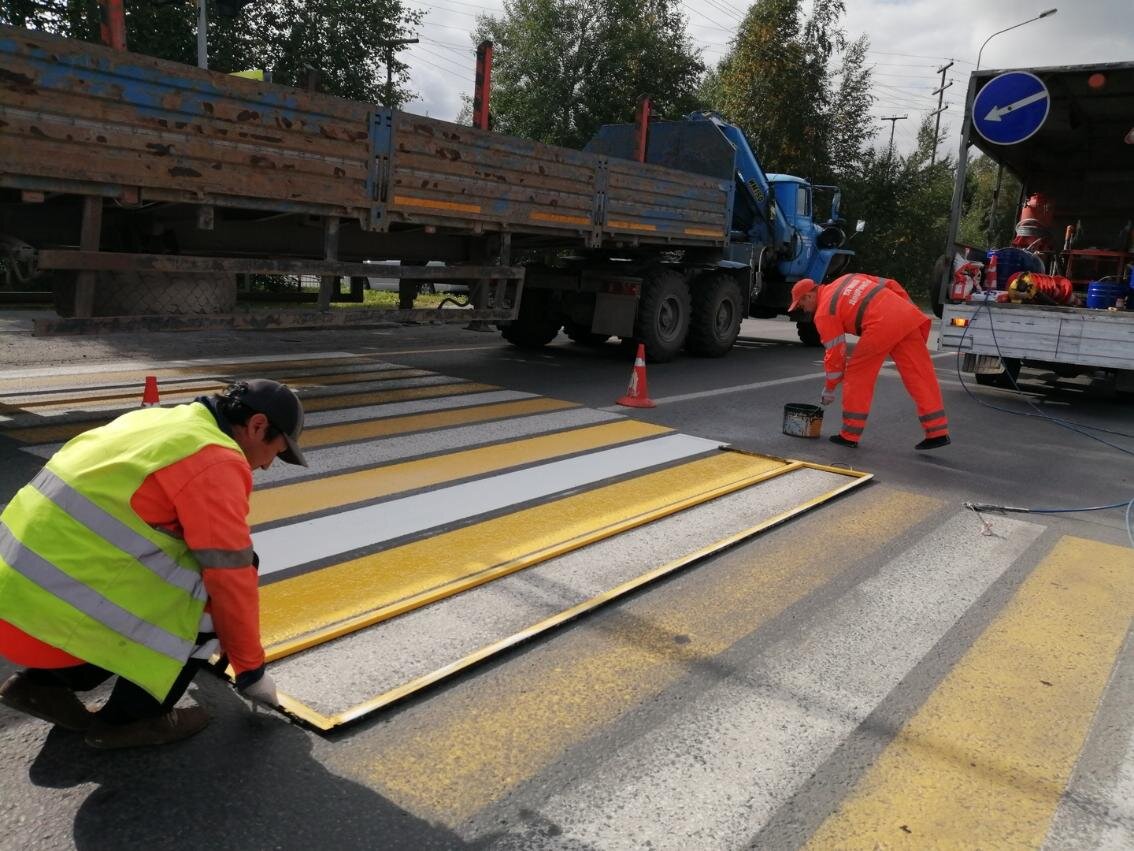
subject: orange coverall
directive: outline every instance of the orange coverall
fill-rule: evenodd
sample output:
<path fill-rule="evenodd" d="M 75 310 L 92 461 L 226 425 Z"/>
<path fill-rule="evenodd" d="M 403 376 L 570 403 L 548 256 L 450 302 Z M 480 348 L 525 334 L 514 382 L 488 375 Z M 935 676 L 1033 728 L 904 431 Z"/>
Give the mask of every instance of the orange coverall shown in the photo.
<path fill-rule="evenodd" d="M 132 496 L 130 505 L 144 522 L 184 538 L 202 565 L 202 577 L 208 597 L 204 627 L 209 621 L 237 674 L 263 666 L 265 657 L 260 638 L 258 574 L 250 560 L 252 545 L 247 519 L 249 495 L 252 489 L 252 472 L 244 455 L 230 448 L 212 445 L 150 475 Z M 83 660 L 36 639 L 6 621 L 0 620 L 0 655 L 16 664 L 34 668 L 62 668 L 83 664 Z"/>
<path fill-rule="evenodd" d="M 926 438 L 947 436 L 948 426 L 940 389 L 926 345 L 932 321 L 916 307 L 903 287 L 895 281 L 864 274 L 847 274 L 819 288 L 814 321 L 825 348 L 826 393 L 832 393 L 840 382 L 844 383 L 841 437 L 856 443 L 864 431 L 871 405 L 877 376 L 887 356 L 893 359 L 905 387 L 915 403 Z M 860 336 L 849 361 L 846 354 L 846 333 Z"/>

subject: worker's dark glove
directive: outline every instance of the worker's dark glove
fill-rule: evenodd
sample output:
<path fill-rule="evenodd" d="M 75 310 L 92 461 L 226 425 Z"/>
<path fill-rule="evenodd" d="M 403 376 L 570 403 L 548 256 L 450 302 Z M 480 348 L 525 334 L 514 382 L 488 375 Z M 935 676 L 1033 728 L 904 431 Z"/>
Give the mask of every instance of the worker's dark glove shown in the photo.
<path fill-rule="evenodd" d="M 263 664 L 257 669 L 239 674 L 236 678 L 236 686 L 241 695 L 255 702 L 276 709 L 279 705 L 278 693 L 274 681 L 266 672 L 266 668 Z"/>
<path fill-rule="evenodd" d="M 828 406 L 834 402 L 835 396 L 835 392 L 824 389 L 820 398 L 820 404 L 824 407 Z"/>

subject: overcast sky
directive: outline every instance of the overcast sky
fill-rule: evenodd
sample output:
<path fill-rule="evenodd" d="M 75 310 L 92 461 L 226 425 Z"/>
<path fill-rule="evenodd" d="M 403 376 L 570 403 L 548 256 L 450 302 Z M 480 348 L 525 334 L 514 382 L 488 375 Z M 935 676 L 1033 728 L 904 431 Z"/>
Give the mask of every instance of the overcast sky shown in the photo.
<path fill-rule="evenodd" d="M 934 91 L 940 84 L 939 68 L 953 60 L 945 80 L 955 82 L 946 92 L 944 122 L 951 129 L 945 144 L 955 148 L 968 75 L 974 68 L 981 45 L 992 33 L 1028 19 L 1055 5 L 1059 12 L 990 39 L 981 59 L 982 68 L 1003 68 L 1134 60 L 1134 0 L 953 0 L 846 0 L 845 28 L 851 39 L 864 33 L 870 38 L 876 116 L 909 115 L 895 123 L 895 147 L 902 151 L 911 147 L 921 116 L 937 107 Z M 460 94 L 471 93 L 475 51 L 469 34 L 479 13 L 501 13 L 503 0 L 407 0 L 407 6 L 426 12 L 420 44 L 408 47 L 401 57 L 411 65 L 412 86 L 420 95 L 406 110 L 452 121 L 461 107 Z M 710 67 L 723 57 L 747 6 L 742 0 L 683 0 L 688 29 Z M 879 121 L 879 142 L 888 142 L 891 123 Z"/>

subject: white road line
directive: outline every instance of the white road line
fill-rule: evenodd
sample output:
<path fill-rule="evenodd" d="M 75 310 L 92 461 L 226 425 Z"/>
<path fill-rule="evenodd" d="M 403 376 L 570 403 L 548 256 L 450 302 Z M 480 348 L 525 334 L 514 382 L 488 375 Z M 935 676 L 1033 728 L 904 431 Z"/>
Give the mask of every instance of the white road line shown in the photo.
<path fill-rule="evenodd" d="M 318 360 L 334 358 L 358 358 L 358 354 L 344 351 L 305 353 L 292 357 L 281 354 L 194 359 L 164 360 L 157 363 L 153 360 L 127 360 L 106 362 L 99 364 L 77 365 L 67 364 L 61 369 L 68 374 L 86 374 L 151 369 L 184 368 L 198 367 L 205 369 L 217 364 L 244 364 L 269 363 L 282 360 Z M 0 370 L 0 380 L 55 375 L 60 373 L 61 367 L 58 365 L 49 367 L 36 367 L 6 370 Z"/>
<path fill-rule="evenodd" d="M 307 468 L 282 463 L 273 465 L 268 471 L 256 473 L 256 487 L 308 476 L 313 473 L 330 474 L 349 468 L 372 467 L 392 462 L 424 456 L 456 452 L 488 444 L 527 438 L 551 432 L 584 427 L 620 419 L 617 414 L 586 408 L 572 408 L 564 410 L 475 424 L 461 424 L 424 432 L 414 432 L 365 440 L 326 448 L 306 450 L 304 454 L 309 464 Z"/>
<path fill-rule="evenodd" d="M 738 385 L 709 390 L 663 397 L 653 398 L 656 405 L 670 404 L 698 399 L 744 392 L 802 381 L 821 379 L 825 378 L 825 373 L 814 373 L 742 385 Z M 627 411 L 623 406 L 614 405 L 604 407 L 599 410 L 607 411 Z"/>
<path fill-rule="evenodd" d="M 588 769 L 586 784 L 575 784 L 550 798 L 539 814 L 563 830 L 556 843 L 563 847 L 689 849 L 735 848 L 747 842 L 863 721 L 996 579 L 1038 538 L 1044 526 L 998 517 L 995 537 L 979 535 L 971 517 L 959 511 L 924 539 L 880 568 L 879 572 L 834 601 L 811 612 L 795 632 L 752 659 L 733 652 L 723 664 L 743 668 L 718 685 L 685 702 L 679 702 L 664 723 L 610 755 L 602 767 Z M 673 807 L 673 790 L 680 789 L 687 806 Z"/>
<path fill-rule="evenodd" d="M 721 443 L 681 434 L 675 434 L 570 458 L 355 509 L 255 533 L 252 540 L 262 563 L 262 575 L 312 562 L 432 528 L 444 526 L 529 501 L 586 486 L 656 465 L 678 461 L 719 447 Z"/>

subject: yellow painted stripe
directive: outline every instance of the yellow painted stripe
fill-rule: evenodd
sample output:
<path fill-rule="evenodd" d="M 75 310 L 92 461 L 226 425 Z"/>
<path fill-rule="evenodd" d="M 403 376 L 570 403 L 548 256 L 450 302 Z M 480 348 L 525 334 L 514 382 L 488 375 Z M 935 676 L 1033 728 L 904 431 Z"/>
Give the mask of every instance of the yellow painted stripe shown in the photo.
<path fill-rule="evenodd" d="M 10 396 L 6 398 L 6 406 L 15 409 L 58 409 L 73 410 L 81 408 L 86 404 L 102 404 L 126 401 L 131 402 L 140 402 L 143 388 L 142 384 L 137 387 L 125 388 L 119 387 L 94 390 L 84 396 L 72 391 L 38 395 Z M 426 370 L 405 368 L 346 373 L 331 373 L 318 375 L 285 377 L 278 380 L 297 388 L 348 383 L 365 383 L 428 376 L 437 374 Z M 221 381 L 204 379 L 200 382 L 166 385 L 158 384 L 159 395 L 162 401 L 195 397 L 224 391 L 231 383 L 228 379 Z"/>
<path fill-rule="evenodd" d="M 578 407 L 576 403 L 540 397 L 504 403 L 426 412 L 418 414 L 309 428 L 304 431 L 301 442 L 305 450 L 333 444 L 415 432 L 427 429 L 441 428 Z"/>
<path fill-rule="evenodd" d="M 303 397 L 304 410 L 308 413 L 319 411 L 381 404 L 392 402 L 475 393 L 499 389 L 494 385 L 467 382 L 463 383 L 438 385 L 316 397 Z M 55 425 L 32 426 L 0 430 L 0 434 L 26 444 L 34 445 L 64 441 L 80 433 L 105 424 L 111 421 L 111 417 L 102 417 Z"/>
<path fill-rule="evenodd" d="M 719 230 L 714 230 L 691 227 L 687 227 L 683 231 L 689 235 L 712 237 L 720 238 L 724 234 Z"/>
<path fill-rule="evenodd" d="M 735 549 L 704 568 L 713 575 L 682 584 L 678 606 L 673 593 L 640 596 L 623 606 L 627 616 L 612 618 L 602 630 L 571 630 L 542 648 L 534 664 L 493 669 L 416 708 L 412 724 L 375 728 L 374 749 L 345 751 L 335 758 L 343 772 L 368 784 L 414 815 L 455 827 L 548 767 L 567 749 L 600 733 L 626 712 L 660 694 L 693 669 L 714 664 L 713 658 L 840 574 L 850 564 L 873 555 L 906 530 L 938 511 L 944 503 L 922 495 L 875 487 L 855 495 L 850 511 L 837 506 L 799 521 L 795 533 L 766 540 L 759 550 Z M 633 495 L 633 481 L 624 493 Z"/>
<path fill-rule="evenodd" d="M 139 382 L 139 391 L 146 376 L 153 375 L 159 379 L 183 377 L 189 378 L 260 377 L 274 377 L 284 370 L 355 365 L 371 362 L 380 363 L 389 353 L 384 353 L 380 356 L 366 355 L 354 355 L 327 358 L 289 359 L 249 362 L 230 362 L 202 363 L 179 367 L 163 367 L 131 368 L 78 374 L 66 373 L 16 378 L 0 378 L 0 392 L 7 396 L 24 392 L 29 385 L 40 390 L 74 387 L 76 381 L 115 383 L 123 384 L 133 381 Z"/>
<path fill-rule="evenodd" d="M 38 412 L 45 412 L 61 410 L 78 410 L 89 405 L 121 405 L 126 401 L 140 406 L 144 386 L 140 384 L 137 388 L 125 389 L 119 388 L 93 391 L 85 394 L 71 392 L 67 394 L 36 397 L 18 397 L 10 400 L 4 404 L 9 411 L 32 410 Z M 163 399 L 191 399 L 198 396 L 220 392 L 228 386 L 228 382 L 204 381 L 199 383 L 177 385 L 167 388 L 159 388 L 159 394 Z"/>
<path fill-rule="evenodd" d="M 477 204 L 462 203 L 395 195 L 392 203 L 396 206 L 403 206 L 423 208 L 448 210 L 462 212 L 477 213 L 481 212 L 481 206 Z"/>
<path fill-rule="evenodd" d="M 427 458 L 346 473 L 253 492 L 248 523 L 255 525 L 387 496 L 576 453 L 669 433 L 672 429 L 633 420 L 621 420 L 564 432 L 539 436 Z"/>
<path fill-rule="evenodd" d="M 295 388 L 352 383 L 367 383 L 437 375 L 437 373 L 428 370 L 412 368 L 389 369 L 359 372 L 338 373 L 301 376 L 283 377 L 276 379 Z"/>
<path fill-rule="evenodd" d="M 280 646 L 312 634 L 324 641 L 333 634 L 327 627 L 349 626 L 349 632 L 523 568 L 664 515 L 658 514 L 711 491 L 738 487 L 755 476 L 789 467 L 779 459 L 724 452 L 713 456 L 537 506 L 393 549 L 267 585 L 262 590 L 261 632 L 270 659 L 302 648 Z"/>
<path fill-rule="evenodd" d="M 577 215 L 573 215 L 549 213 L 536 211 L 530 214 L 531 220 L 561 223 L 578 224 L 586 226 L 591 226 L 591 221 L 588 217 Z"/>
<path fill-rule="evenodd" d="M 506 637 L 384 693 L 331 716 L 324 716 L 305 706 L 302 717 L 320 729 L 328 730 L 338 725 L 353 721 L 391 705 L 427 687 L 457 674 L 525 641 L 652 583 L 682 568 L 781 524 L 820 505 L 868 482 L 872 474 L 842 473 L 844 481 L 834 488 L 774 516 L 763 518 L 756 524 L 663 564 L 525 628 L 519 632 Z M 803 462 L 791 462 L 785 467 L 755 475 L 747 484 L 737 488 L 754 486 L 772 478 L 812 466 Z M 703 502 L 723 495 L 721 490 L 704 494 Z M 646 523 L 658 518 L 650 517 Z M 292 705 L 298 702 L 288 699 Z"/>
<path fill-rule="evenodd" d="M 631 230 L 649 231 L 652 232 L 658 230 L 655 225 L 629 221 L 617 220 L 608 220 L 607 227 Z"/>
<path fill-rule="evenodd" d="M 807 846 L 815 849 L 876 847 L 920 849 L 930 847 L 1038 848 L 1042 845 L 1134 613 L 1134 561 L 1128 548 L 1065 536 L 1020 587 L 1019 591 L 879 757 L 835 813 L 817 831 Z"/>

